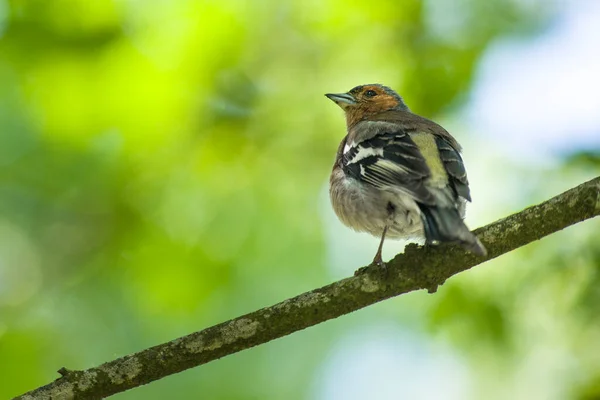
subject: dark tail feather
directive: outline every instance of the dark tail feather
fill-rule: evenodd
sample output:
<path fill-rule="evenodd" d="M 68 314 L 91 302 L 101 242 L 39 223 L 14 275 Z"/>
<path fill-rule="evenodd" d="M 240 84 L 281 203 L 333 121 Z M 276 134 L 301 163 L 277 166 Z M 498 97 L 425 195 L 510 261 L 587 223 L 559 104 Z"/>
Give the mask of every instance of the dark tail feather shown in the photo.
<path fill-rule="evenodd" d="M 419 204 L 424 229 L 427 242 L 429 243 L 437 241 L 442 242 L 457 242 L 467 250 L 475 254 L 482 256 L 487 255 L 487 251 L 483 245 L 479 240 L 467 227 L 459 215 L 457 210 L 453 208 L 428 206 Z"/>

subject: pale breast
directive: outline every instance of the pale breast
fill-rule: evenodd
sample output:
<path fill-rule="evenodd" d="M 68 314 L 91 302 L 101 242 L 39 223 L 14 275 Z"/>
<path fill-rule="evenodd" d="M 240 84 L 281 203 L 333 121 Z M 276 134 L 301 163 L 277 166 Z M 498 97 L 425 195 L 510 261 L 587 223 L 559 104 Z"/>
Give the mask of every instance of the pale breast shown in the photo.
<path fill-rule="evenodd" d="M 412 198 L 398 191 L 382 191 L 363 184 L 352 178 L 348 178 L 341 169 L 335 169 L 332 174 L 330 184 L 330 197 L 333 208 L 339 219 L 347 226 L 357 231 L 366 232 L 378 237 L 382 234 L 384 227 L 389 224 L 387 236 L 391 238 L 411 238 L 423 236 L 423 230 L 419 208 Z"/>

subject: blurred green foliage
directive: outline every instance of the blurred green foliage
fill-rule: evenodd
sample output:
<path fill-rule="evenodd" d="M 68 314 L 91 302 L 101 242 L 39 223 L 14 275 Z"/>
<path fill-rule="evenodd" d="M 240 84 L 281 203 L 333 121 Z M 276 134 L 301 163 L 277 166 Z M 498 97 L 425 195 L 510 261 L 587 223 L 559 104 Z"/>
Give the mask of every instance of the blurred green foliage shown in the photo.
<path fill-rule="evenodd" d="M 327 268 L 320 199 L 344 125 L 339 112 L 322 97 L 325 92 L 346 90 L 360 83 L 383 82 L 400 90 L 413 110 L 430 117 L 456 110 L 468 96 L 475 69 L 485 49 L 499 36 L 537 35 L 554 16 L 553 11 L 510 0 L 463 0 L 459 2 L 383 1 L 168 1 L 0 0 L 0 381 L 0 398 L 11 397 L 51 381 L 60 367 L 82 369 L 188 333 L 322 285 L 334 279 Z M 341 334 L 369 321 L 388 320 L 449 339 L 482 377 L 482 391 L 499 386 L 493 377 L 502 366 L 502 378 L 515 374 L 518 356 L 524 357 L 536 327 L 529 316 L 566 321 L 558 340 L 585 373 L 572 381 L 569 394 L 589 392 L 600 368 L 600 359 L 589 356 L 588 343 L 600 354 L 597 312 L 600 255 L 594 250 L 599 234 L 582 228 L 580 242 L 566 246 L 564 235 L 544 241 L 449 282 L 435 297 L 414 294 L 117 396 L 121 398 L 299 399 L 310 397 L 318 367 Z M 538 310 L 539 300 L 556 299 L 552 309 Z M 579 157 L 586 163 L 598 153 Z"/>

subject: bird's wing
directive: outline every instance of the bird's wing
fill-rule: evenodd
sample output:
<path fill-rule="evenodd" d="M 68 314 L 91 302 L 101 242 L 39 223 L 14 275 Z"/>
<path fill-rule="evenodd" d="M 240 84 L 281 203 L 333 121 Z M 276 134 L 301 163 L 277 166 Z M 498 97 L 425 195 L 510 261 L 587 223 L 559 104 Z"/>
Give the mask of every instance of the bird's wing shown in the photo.
<path fill-rule="evenodd" d="M 470 202 L 471 200 L 468 180 L 465 167 L 459 151 L 452 143 L 448 141 L 442 136 L 436 135 L 436 142 L 440 157 L 446 171 L 449 177 L 449 183 L 457 195 L 462 197 Z"/>
<path fill-rule="evenodd" d="M 469 201 L 471 201 L 468 179 L 463 161 L 460 154 L 461 148 L 457 141 L 442 127 L 436 123 L 428 119 L 412 113 L 408 111 L 396 110 L 391 110 L 374 116 L 373 119 L 377 125 L 386 123 L 395 125 L 399 127 L 398 129 L 410 134 L 423 132 L 432 134 L 435 140 L 441 161 L 449 179 L 449 184 L 456 196 L 459 196 Z"/>
<path fill-rule="evenodd" d="M 419 202 L 425 204 L 435 204 L 435 198 L 433 194 L 425 184 L 426 179 L 431 176 L 431 171 L 417 144 L 412 140 L 409 134 L 396 125 L 394 129 L 389 129 L 392 124 L 384 123 L 385 129 L 357 143 L 352 141 L 347 142 L 342 155 L 342 166 L 345 173 L 351 177 L 381 190 L 399 190 L 409 195 Z"/>

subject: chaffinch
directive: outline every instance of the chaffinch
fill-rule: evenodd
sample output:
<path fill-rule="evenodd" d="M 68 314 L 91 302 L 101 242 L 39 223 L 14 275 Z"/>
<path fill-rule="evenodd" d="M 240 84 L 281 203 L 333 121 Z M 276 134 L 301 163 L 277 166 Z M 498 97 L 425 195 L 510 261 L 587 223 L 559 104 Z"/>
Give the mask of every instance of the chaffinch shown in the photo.
<path fill-rule="evenodd" d="M 479 240 L 467 227 L 463 221 L 467 201 L 471 201 L 470 192 L 464 164 L 460 155 L 461 146 L 444 128 L 432 121 L 411 112 L 397 93 L 388 87 L 376 83 L 356 87 L 346 93 L 325 95 L 344 110 L 347 124 L 347 134 L 340 143 L 330 179 L 330 198 L 334 211 L 343 223 L 354 230 L 367 232 L 381 238 L 373 263 L 382 264 L 382 248 L 385 238 L 425 238 L 426 243 L 455 242 L 477 255 L 486 256 L 486 249 Z"/>

